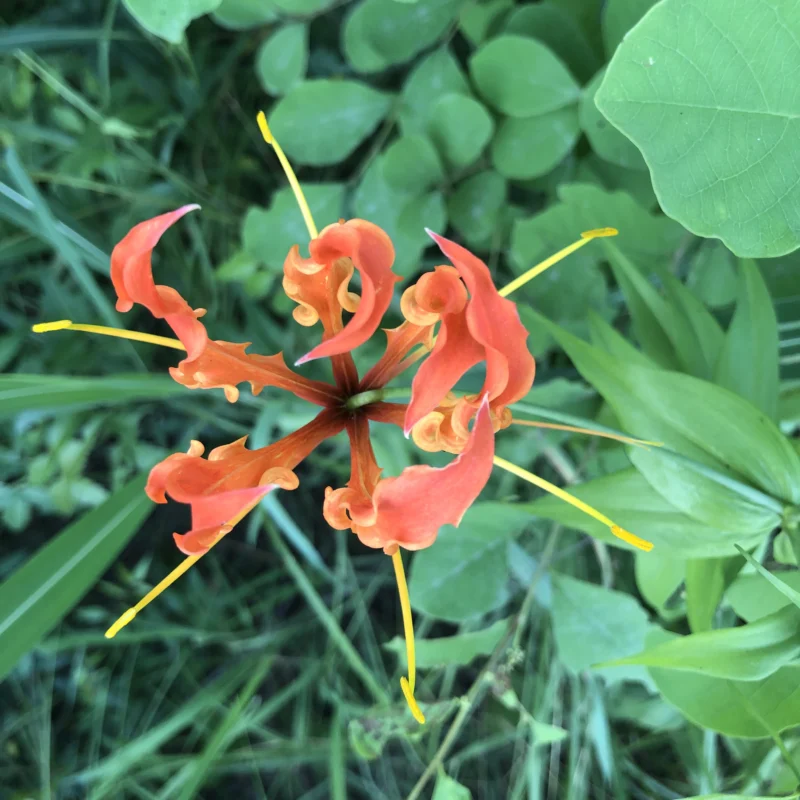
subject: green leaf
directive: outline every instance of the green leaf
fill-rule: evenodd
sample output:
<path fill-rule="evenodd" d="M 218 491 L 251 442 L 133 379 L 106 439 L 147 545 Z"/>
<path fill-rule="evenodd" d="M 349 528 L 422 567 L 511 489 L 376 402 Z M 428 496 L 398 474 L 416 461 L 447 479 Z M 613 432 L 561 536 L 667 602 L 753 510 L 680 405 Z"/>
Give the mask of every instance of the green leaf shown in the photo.
<path fill-rule="evenodd" d="M 302 215 L 290 187 L 284 187 L 273 194 L 273 201 L 269 209 L 253 206 L 249 208 L 242 225 L 242 241 L 244 250 L 256 261 L 264 264 L 276 272 L 281 270 L 289 250 L 296 244 L 301 245 L 301 252 L 305 252 L 308 235 Z M 343 184 L 304 184 L 303 189 L 313 216 L 320 230 L 326 225 L 336 222 L 343 214 L 345 188 Z"/>
<path fill-rule="evenodd" d="M 494 124 L 491 116 L 482 104 L 470 97 L 457 93 L 450 93 L 439 98 L 433 106 L 428 125 L 429 135 L 450 166 L 459 170 L 475 162 L 494 133 Z"/>
<path fill-rule="evenodd" d="M 641 665 L 702 674 L 708 676 L 743 681 L 756 681 L 766 678 L 796 658 L 800 651 L 800 610 L 793 604 L 759 620 L 739 627 L 707 631 L 676 638 L 650 647 L 642 653 L 614 661 L 618 665 Z"/>
<path fill-rule="evenodd" d="M 772 419 L 777 419 L 779 372 L 779 338 L 776 314 L 769 292 L 757 265 L 753 261 L 745 260 L 741 262 L 737 305 L 716 370 L 715 382 L 736 392 L 747 399 Z"/>
<path fill-rule="evenodd" d="M 572 150 L 579 136 L 578 114 L 576 107 L 568 107 L 537 116 L 525 118 L 508 118 L 502 121 L 492 142 L 491 153 L 493 166 L 505 177 L 517 179 L 528 179 L 545 175 L 559 164 Z"/>
<path fill-rule="evenodd" d="M 758 680 L 738 681 L 675 670 L 651 667 L 649 671 L 659 691 L 667 701 L 676 707 L 690 720 L 696 724 L 729 736 L 755 739 L 772 737 L 777 733 L 800 723 L 800 693 L 797 688 L 800 677 L 800 666 L 791 665 L 782 667 L 768 677 Z M 668 640 L 672 637 L 661 630 L 648 637 L 647 645 L 654 645 Z"/>
<path fill-rule="evenodd" d="M 635 575 L 637 588 L 645 600 L 654 607 L 662 618 L 670 619 L 677 614 L 683 615 L 680 603 L 671 604 L 670 602 L 683 583 L 686 569 L 686 560 L 663 554 L 660 550 L 655 558 L 649 553 L 639 552 L 635 553 Z"/>
<path fill-rule="evenodd" d="M 686 798 L 686 800 L 796 800 L 800 795 L 794 794 L 790 796 L 786 796 L 782 798 L 761 796 L 757 797 L 751 796 L 723 794 L 709 794 L 711 795 L 695 796 L 690 798 Z"/>
<path fill-rule="evenodd" d="M 550 323 L 549 329 L 566 350 L 584 378 L 595 386 L 612 406 L 628 431 L 637 437 L 664 442 L 672 450 L 712 467 L 721 475 L 739 475 L 745 482 L 750 481 L 769 495 L 795 503 L 800 495 L 800 458 L 773 422 L 745 400 L 723 388 L 687 375 L 646 368 L 618 361 Z M 631 458 L 663 459 L 671 456 L 656 449 L 648 451 L 638 448 Z"/>
<path fill-rule="evenodd" d="M 361 27 L 373 50 L 382 56 L 387 64 L 397 64 L 407 61 L 437 41 L 456 18 L 460 4 L 459 0 L 419 0 L 413 4 L 397 2 L 393 0 L 365 0 Z"/>
<path fill-rule="evenodd" d="M 733 263 L 733 257 L 729 250 L 718 240 L 705 240 L 693 258 L 687 280 L 687 286 L 708 306 L 716 308 L 732 304 L 736 296 L 736 288 L 737 278 Z"/>
<path fill-rule="evenodd" d="M 270 124 L 277 140 L 281 143 L 288 155 L 298 163 L 320 166 L 334 164 L 349 156 L 364 139 L 372 133 L 389 110 L 390 100 L 388 95 L 356 81 L 320 79 L 305 81 L 294 87 L 276 104 L 270 116 Z"/>
<path fill-rule="evenodd" d="M 176 44 L 180 43 L 183 38 L 184 31 L 193 20 L 216 9 L 223 0 L 173 0 L 168 4 L 158 0 L 124 0 L 125 6 L 140 25 L 151 33 L 171 43 Z"/>
<path fill-rule="evenodd" d="M 527 4 L 516 7 L 508 18 L 505 28 L 507 33 L 530 37 L 543 43 L 557 56 L 563 61 L 573 75 L 581 82 L 587 82 L 601 65 L 600 60 L 578 22 L 568 11 L 550 0 L 533 5 Z"/>
<path fill-rule="evenodd" d="M 636 469 L 626 469 L 570 488 L 570 493 L 598 509 L 624 528 L 653 542 L 655 551 L 671 558 L 700 558 L 734 554 L 736 542 L 754 543 L 768 532 L 769 528 L 758 531 L 748 539 L 738 531 L 726 531 L 701 523 L 685 514 L 665 500 Z M 568 527 L 584 531 L 598 539 L 622 547 L 629 547 L 612 536 L 606 526 L 550 494 L 525 505 L 532 514 L 556 521 Z M 661 556 L 647 554 L 645 558 L 657 559 Z M 776 514 L 773 527 L 779 519 Z"/>
<path fill-rule="evenodd" d="M 462 6 L 459 16 L 459 26 L 463 34 L 473 46 L 477 46 L 485 40 L 496 33 L 514 6 L 513 0 L 469 0 Z"/>
<path fill-rule="evenodd" d="M 427 135 L 429 122 L 435 105 L 430 98 L 438 98 L 447 94 L 458 93 L 469 97 L 470 93 L 467 81 L 458 63 L 449 50 L 442 48 L 423 59 L 410 73 L 401 92 L 399 117 L 402 130 L 405 134 L 422 133 Z"/>
<path fill-rule="evenodd" d="M 655 367 L 656 364 L 639 350 L 611 325 L 594 313 L 589 316 L 590 341 L 593 345 L 603 350 L 615 358 L 646 367 Z"/>
<path fill-rule="evenodd" d="M 145 480 L 143 476 L 129 483 L 100 506 L 86 514 L 51 539 L 8 578 L 0 587 L 0 679 L 6 676 L 21 656 L 33 647 L 64 617 L 101 576 L 113 559 L 136 532 L 152 510 L 152 503 L 143 491 Z"/>
<path fill-rule="evenodd" d="M 304 78 L 306 72 L 308 59 L 308 36 L 307 27 L 300 23 L 289 23 L 281 27 L 260 45 L 256 58 L 256 73 L 265 91 L 274 95 L 283 95 Z"/>
<path fill-rule="evenodd" d="M 800 97 L 785 76 L 800 69 L 800 18 L 784 0 L 763 0 L 745 14 L 731 13 L 729 0 L 662 0 L 643 18 L 617 49 L 596 99 L 599 110 L 641 149 L 647 162 L 663 210 L 698 235 L 720 238 L 735 254 L 745 257 L 779 256 L 800 247 L 800 207 L 797 174 L 800 164 L 794 142 L 800 110 Z M 769 57 L 764 57 L 767 40 Z"/>
<path fill-rule="evenodd" d="M 687 615 L 692 633 L 698 633 L 711 630 L 716 610 L 728 586 L 742 568 L 744 562 L 740 557 L 729 558 L 695 559 L 686 562 L 685 582 Z"/>
<path fill-rule="evenodd" d="M 612 56 L 617 47 L 625 36 L 654 4 L 657 0 L 607 0 L 603 10 L 602 21 L 602 29 L 603 39 L 607 55 Z"/>
<path fill-rule="evenodd" d="M 530 520 L 530 514 L 523 507 L 494 503 L 481 503 L 473 506 L 466 514 L 458 529 L 448 525 L 440 531 L 436 543 L 431 547 L 416 554 L 413 561 L 409 588 L 412 604 L 417 610 L 440 619 L 458 622 L 490 612 L 500 607 L 508 598 L 507 542 L 522 530 Z"/>
<path fill-rule="evenodd" d="M 477 50 L 470 60 L 470 71 L 475 84 L 483 98 L 498 111 L 512 117 L 528 117 L 546 113 L 577 102 L 579 95 L 579 87 L 564 65 L 546 46 L 535 40 L 515 35 L 503 35 L 492 40 Z"/>
<path fill-rule="evenodd" d="M 551 608 L 558 657 L 566 667 L 575 672 L 580 672 L 596 664 L 634 653 L 642 648 L 649 625 L 647 615 L 636 600 L 629 595 L 562 575 L 552 575 L 553 593 Z M 622 679 L 629 676 L 609 670 L 601 670 L 602 674 L 611 680 Z"/>
<path fill-rule="evenodd" d="M 448 776 L 442 770 L 437 774 L 437 778 L 433 793 L 432 800 L 471 800 L 472 795 L 469 789 Z"/>
<path fill-rule="evenodd" d="M 749 622 L 763 618 L 791 604 L 791 600 L 777 588 L 769 583 L 761 574 L 740 574 L 726 592 L 726 599 L 738 616 Z M 800 591 L 800 571 L 794 570 L 785 570 L 774 574 L 778 579 L 795 591 Z"/>
<path fill-rule="evenodd" d="M 594 152 L 590 152 L 579 161 L 577 170 L 572 179 L 578 183 L 595 185 L 608 191 L 621 191 L 627 193 L 645 210 L 653 210 L 657 205 L 657 199 L 650 178 L 649 174 L 646 170 L 626 169 L 603 159 Z"/>
<path fill-rule="evenodd" d="M 244 30 L 260 26 L 278 18 L 278 11 L 271 0 L 223 0 L 211 16 L 216 23 L 226 28 L 234 30 Z"/>
<path fill-rule="evenodd" d="M 389 64 L 385 57 L 377 48 L 369 37 L 365 25 L 369 10 L 367 3 L 361 3 L 351 6 L 341 30 L 341 49 L 350 65 L 358 72 L 365 73 L 378 72 L 386 68 Z"/>
<path fill-rule="evenodd" d="M 647 167 L 640 152 L 630 140 L 606 120 L 595 104 L 595 96 L 605 74 L 605 68 L 596 74 L 589 84 L 584 88 L 580 105 L 580 126 L 587 136 L 592 147 L 599 156 L 607 161 L 627 169 L 646 170 Z"/>
<path fill-rule="evenodd" d="M 291 15 L 300 16 L 311 16 L 321 11 L 331 5 L 334 0 L 271 0 L 271 2 L 281 10 Z"/>
<path fill-rule="evenodd" d="M 0 416 L 14 416 L 26 411 L 47 412 L 70 412 L 81 409 L 171 398 L 184 393 L 181 386 L 166 376 L 139 374 L 112 375 L 101 377 L 70 377 L 64 376 L 11 374 L 0 376 Z"/>
<path fill-rule="evenodd" d="M 524 271 L 576 239 L 582 231 L 609 226 L 617 228 L 621 234 L 615 240 L 615 246 L 636 264 L 659 264 L 672 256 L 684 235 L 682 228 L 670 219 L 652 214 L 641 206 L 629 195 L 623 192 L 608 192 L 597 186 L 586 184 L 564 184 L 557 189 L 560 203 L 535 216 L 517 221 L 514 226 L 511 243 L 511 261 L 517 271 Z M 605 260 L 604 250 L 596 243 L 592 243 L 571 255 L 568 260 L 548 271 L 564 269 L 575 275 Z"/>
<path fill-rule="evenodd" d="M 443 166 L 436 149 L 428 138 L 420 135 L 410 135 L 401 137 L 394 141 L 384 153 L 383 162 L 384 175 L 388 183 L 400 190 L 416 194 L 423 193 L 444 178 Z"/>
<path fill-rule="evenodd" d="M 499 225 L 502 211 L 506 202 L 507 184 L 504 178 L 496 172 L 486 170 L 463 180 L 448 197 L 448 216 L 461 237 L 470 245 L 481 243 L 490 238 Z"/>
<path fill-rule="evenodd" d="M 488 656 L 492 653 L 508 629 L 508 620 L 500 620 L 489 627 L 482 630 L 441 638 L 416 640 L 416 663 L 421 670 L 443 666 L 466 666 L 479 656 Z M 406 663 L 406 647 L 403 637 L 396 636 L 383 647 L 395 653 L 405 669 Z"/>

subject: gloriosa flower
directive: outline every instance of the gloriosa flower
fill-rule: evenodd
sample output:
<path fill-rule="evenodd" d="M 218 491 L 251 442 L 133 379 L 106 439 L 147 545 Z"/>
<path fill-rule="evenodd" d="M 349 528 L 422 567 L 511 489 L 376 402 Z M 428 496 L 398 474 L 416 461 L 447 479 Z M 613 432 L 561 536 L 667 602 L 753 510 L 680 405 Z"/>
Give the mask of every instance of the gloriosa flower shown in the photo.
<path fill-rule="evenodd" d="M 322 513 L 333 529 L 351 529 L 365 546 L 381 549 L 392 557 L 397 577 L 407 639 L 409 676 L 400 682 L 415 719 L 425 722 L 414 698 L 415 669 L 411 615 L 400 549 L 417 550 L 431 546 L 443 524 L 456 525 L 481 492 L 495 464 L 558 495 L 608 524 L 616 535 L 645 550 L 649 544 L 615 526 L 610 520 L 546 481 L 494 455 L 494 435 L 512 423 L 511 405 L 526 396 L 534 380 L 535 366 L 515 304 L 504 296 L 545 268 L 597 236 L 614 235 L 611 229 L 594 230 L 498 292 L 486 265 L 462 246 L 428 231 L 449 263 L 424 274 L 402 294 L 401 307 L 406 322 L 387 331 L 384 356 L 360 378 L 350 352 L 376 333 L 400 278 L 393 272 L 394 250 L 391 240 L 379 227 L 362 219 L 342 220 L 318 232 L 292 169 L 260 113 L 258 125 L 282 162 L 310 231 L 309 258 L 303 258 L 295 245 L 284 263 L 283 289 L 296 304 L 294 319 L 303 326 L 322 325 L 322 340 L 296 364 L 322 358 L 331 359 L 333 383 L 311 380 L 287 366 L 281 354 L 263 356 L 247 352 L 249 344 L 211 340 L 202 321 L 205 309 L 194 309 L 174 288 L 154 283 L 151 255 L 162 235 L 184 215 L 200 207 L 192 204 L 137 224 L 114 248 L 111 259 L 111 278 L 122 313 L 138 303 L 169 325 L 177 339 L 61 321 L 34 326 L 35 332 L 69 329 L 122 336 L 184 350 L 187 356 L 169 371 L 175 380 L 191 389 L 222 389 L 229 402 L 237 401 L 240 384 L 248 382 L 254 395 L 268 386 L 283 389 L 321 408 L 314 420 L 267 447 L 249 451 L 245 438 L 217 448 L 204 457 L 204 445 L 192 440 L 188 452 L 172 454 L 152 469 L 145 490 L 153 501 L 164 504 L 168 498 L 190 505 L 192 522 L 189 532 L 174 535 L 177 547 L 189 557 L 107 631 L 112 637 L 145 606 L 228 533 L 270 490 L 295 490 L 300 482 L 293 469 L 323 441 L 344 431 L 350 440 L 351 474 L 346 487 L 327 488 Z M 425 451 L 444 450 L 457 456 L 446 467 L 411 466 L 395 477 L 383 477 L 370 441 L 370 422 L 396 424 Z M 386 384 L 427 355 L 415 374 L 408 404 L 384 402 Z M 452 393 L 460 378 L 479 362 L 485 364 L 485 381 L 479 393 L 459 396 Z M 360 276 L 360 296 L 348 288 L 355 271 Z"/>

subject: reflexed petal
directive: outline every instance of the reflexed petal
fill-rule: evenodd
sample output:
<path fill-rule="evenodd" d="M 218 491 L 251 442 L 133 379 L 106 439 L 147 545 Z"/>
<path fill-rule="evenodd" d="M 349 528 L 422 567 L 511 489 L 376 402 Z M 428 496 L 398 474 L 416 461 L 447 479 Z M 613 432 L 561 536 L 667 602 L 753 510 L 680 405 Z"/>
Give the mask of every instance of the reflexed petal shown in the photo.
<path fill-rule="evenodd" d="M 202 458 L 203 448 L 199 442 L 193 442 L 188 453 L 173 454 L 152 469 L 146 487 L 146 494 L 156 502 L 165 503 L 168 495 L 174 500 L 191 505 L 192 510 L 192 530 L 184 538 L 176 534 L 176 543 L 189 554 L 204 552 L 217 536 L 224 534 L 252 504 L 272 488 L 295 489 L 299 481 L 292 470 L 323 440 L 340 432 L 346 425 L 340 412 L 326 409 L 309 423 L 275 443 L 257 450 L 247 450 L 244 438 L 213 450 L 206 459 Z"/>
<path fill-rule="evenodd" d="M 205 327 L 197 319 L 204 313 L 203 309 L 193 310 L 177 291 L 168 286 L 156 285 L 152 275 L 152 251 L 166 230 L 187 213 L 200 207 L 195 203 L 142 222 L 132 228 L 124 238 L 114 247 L 111 257 L 111 279 L 118 297 L 116 307 L 119 312 L 129 311 L 135 303 L 145 306 L 156 318 L 165 319 L 186 348 L 189 360 L 195 357 L 202 351 L 207 339 Z"/>
<path fill-rule="evenodd" d="M 323 342 L 299 360 L 298 364 L 322 357 L 328 357 L 349 352 L 363 343 L 376 331 L 385 312 L 390 305 L 394 284 L 400 279 L 391 270 L 394 259 L 394 248 L 388 235 L 376 225 L 360 219 L 355 219 L 328 226 L 309 244 L 310 262 L 316 265 L 325 265 L 323 270 L 312 274 L 306 261 L 306 274 L 313 276 L 317 284 L 325 278 L 325 269 L 331 274 L 332 285 L 327 286 L 326 309 L 330 315 L 332 309 L 338 312 L 349 296 L 337 277 L 333 280 L 334 271 L 349 263 L 360 273 L 362 287 L 361 296 L 353 316 L 340 331 L 326 325 L 326 337 Z M 304 296 L 303 270 L 296 259 L 290 264 L 291 280 L 299 289 L 292 297 L 313 308 L 325 324 L 322 310 L 317 304 L 321 293 L 318 288 Z"/>
<path fill-rule="evenodd" d="M 515 304 L 499 295 L 486 264 L 460 245 L 429 231 L 430 235 L 458 271 L 471 295 L 466 312 L 467 323 L 474 339 L 486 348 L 486 367 L 487 373 L 483 391 L 489 393 L 492 408 L 509 405 L 525 396 L 532 386 L 535 370 L 535 362 L 526 345 L 528 333 L 520 320 Z"/>
<path fill-rule="evenodd" d="M 463 515 L 477 497 L 487 482 L 491 473 L 494 453 L 494 436 L 487 403 L 484 399 L 477 413 L 472 431 L 463 452 L 446 467 L 415 466 L 407 468 L 398 477 L 383 479 L 378 484 L 373 495 L 371 507 L 353 506 L 347 508 L 350 518 L 349 526 L 367 546 L 384 549 L 388 553 L 394 552 L 398 546 L 411 550 L 422 549 L 433 543 L 440 528 L 446 524 L 458 525 Z"/>

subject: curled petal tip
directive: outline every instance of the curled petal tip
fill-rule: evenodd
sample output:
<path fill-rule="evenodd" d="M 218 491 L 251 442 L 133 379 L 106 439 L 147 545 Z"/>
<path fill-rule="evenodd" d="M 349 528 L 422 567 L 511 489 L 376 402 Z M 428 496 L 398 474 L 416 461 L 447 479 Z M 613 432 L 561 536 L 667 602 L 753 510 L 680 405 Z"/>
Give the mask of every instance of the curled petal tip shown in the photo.
<path fill-rule="evenodd" d="M 441 237 L 440 236 L 440 235 L 430 229 L 426 227 L 427 228 L 424 228 L 426 234 L 435 241 L 438 242 Z"/>
<path fill-rule="evenodd" d="M 311 353 L 308 353 L 295 361 L 293 366 L 301 366 L 306 363 L 312 360 Z"/>

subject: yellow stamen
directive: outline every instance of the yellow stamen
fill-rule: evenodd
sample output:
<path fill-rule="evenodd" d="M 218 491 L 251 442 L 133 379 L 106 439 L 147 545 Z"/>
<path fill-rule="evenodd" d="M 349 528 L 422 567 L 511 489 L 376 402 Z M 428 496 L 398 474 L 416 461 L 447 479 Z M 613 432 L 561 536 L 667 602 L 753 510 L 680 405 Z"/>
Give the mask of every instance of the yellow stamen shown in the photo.
<path fill-rule="evenodd" d="M 408 669 L 408 679 L 402 676 L 400 683 L 402 691 L 413 716 L 418 723 L 425 724 L 425 719 L 414 697 L 416 671 L 415 658 L 415 648 L 413 624 L 408 589 L 400 550 L 398 549 L 392 556 L 401 605 L 406 646 Z"/>
<path fill-rule="evenodd" d="M 138 613 L 153 601 L 196 563 L 205 553 L 197 555 L 187 556 L 183 561 L 163 579 L 134 606 L 123 613 L 108 629 L 105 633 L 105 638 L 113 638 L 117 633 L 134 619 Z M 245 516 L 263 499 L 259 497 L 256 501 L 247 506 L 225 525 L 215 541 L 210 544 L 207 553 Z"/>
<path fill-rule="evenodd" d="M 607 517 L 586 503 L 546 480 L 496 455 L 493 460 L 495 465 L 536 486 L 554 495 L 565 502 L 575 507 L 608 527 L 613 535 L 639 549 L 648 552 L 652 550 L 654 544 L 623 529 Z"/>
<path fill-rule="evenodd" d="M 505 297 L 555 264 L 582 247 L 592 240 L 598 238 L 616 236 L 619 232 L 613 228 L 608 227 L 591 230 L 581 233 L 581 239 L 566 247 L 543 261 L 512 281 L 499 291 L 500 296 Z"/>
<path fill-rule="evenodd" d="M 307 202 L 298 180 L 284 152 L 272 134 L 263 111 L 258 111 L 257 122 L 265 142 L 272 147 L 279 160 L 298 203 L 311 239 L 315 239 L 319 235 Z"/>
<path fill-rule="evenodd" d="M 32 326 L 32 332 L 37 333 L 44 333 L 62 330 L 80 331 L 126 339 L 162 346 L 178 350 L 185 351 L 183 344 L 177 339 L 121 329 L 95 325 L 76 324 L 69 320 L 61 320 L 52 322 L 39 323 Z"/>
<path fill-rule="evenodd" d="M 624 443 L 634 445 L 641 446 L 646 449 L 650 446 L 659 447 L 664 446 L 662 442 L 643 440 L 618 434 L 590 429 L 560 424 L 526 420 L 520 420 L 514 419 L 511 424 L 534 427 L 559 430 L 589 435 L 610 439 Z"/>

